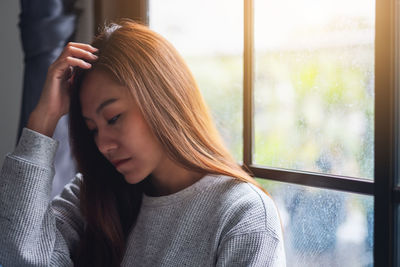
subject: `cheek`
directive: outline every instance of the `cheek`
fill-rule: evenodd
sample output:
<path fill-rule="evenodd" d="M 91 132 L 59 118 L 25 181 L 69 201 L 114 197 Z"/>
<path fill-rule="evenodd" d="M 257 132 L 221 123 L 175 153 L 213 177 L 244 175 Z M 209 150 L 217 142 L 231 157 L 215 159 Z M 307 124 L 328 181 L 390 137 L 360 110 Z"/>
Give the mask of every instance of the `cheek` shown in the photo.
<path fill-rule="evenodd" d="M 131 117 L 127 122 L 126 127 L 121 128 L 121 136 L 124 135 L 125 143 L 133 149 L 138 150 L 137 153 L 140 153 L 149 157 L 154 157 L 161 153 L 162 153 L 162 147 L 148 125 L 145 121 L 142 116 L 135 115 Z"/>
<path fill-rule="evenodd" d="M 141 134 L 141 141 L 139 145 L 140 147 L 141 145 L 141 151 L 147 156 L 147 160 L 152 163 L 155 164 L 160 161 L 160 160 L 164 153 L 163 149 L 161 145 L 151 131 L 143 131 Z"/>
<path fill-rule="evenodd" d="M 140 152 L 145 154 L 151 160 L 157 160 L 163 152 L 162 148 L 160 144 L 151 132 L 143 131 L 138 135 L 136 140 L 135 141 L 135 142 L 139 148 L 140 147 L 141 151 Z"/>

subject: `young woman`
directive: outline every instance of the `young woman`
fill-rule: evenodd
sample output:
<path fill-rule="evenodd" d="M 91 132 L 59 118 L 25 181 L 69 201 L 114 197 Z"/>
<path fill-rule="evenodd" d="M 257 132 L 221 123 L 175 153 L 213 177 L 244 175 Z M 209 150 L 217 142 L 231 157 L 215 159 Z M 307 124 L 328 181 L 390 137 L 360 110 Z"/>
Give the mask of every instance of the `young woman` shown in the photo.
<path fill-rule="evenodd" d="M 0 265 L 8 266 L 285 266 L 285 257 L 281 226 L 277 210 L 271 199 L 246 172 L 238 166 L 223 145 L 211 119 L 198 88 L 187 66 L 172 46 L 160 36 L 146 27 L 124 19 L 120 24 L 112 24 L 96 37 L 92 45 L 69 43 L 60 56 L 50 67 L 41 98 L 33 112 L 14 152 L 5 158 L 0 179 Z M 57 198 L 51 201 L 49 196 L 54 172 L 53 161 L 58 142 L 51 138 L 57 122 L 69 110 L 71 143 L 80 172 Z"/>

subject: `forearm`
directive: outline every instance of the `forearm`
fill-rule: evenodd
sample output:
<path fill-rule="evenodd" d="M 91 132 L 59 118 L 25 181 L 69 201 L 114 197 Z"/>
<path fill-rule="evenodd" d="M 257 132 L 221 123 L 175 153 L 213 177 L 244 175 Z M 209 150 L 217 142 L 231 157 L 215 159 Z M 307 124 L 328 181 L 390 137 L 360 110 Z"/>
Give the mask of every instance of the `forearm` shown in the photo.
<path fill-rule="evenodd" d="M 53 135 L 58 122 L 61 117 L 61 115 L 53 114 L 45 110 L 41 110 L 40 108 L 36 108 L 30 115 L 26 128 L 32 130 L 49 137 L 52 137 Z"/>
<path fill-rule="evenodd" d="M 55 245 L 60 243 L 56 241 L 57 230 L 55 226 L 55 218 L 51 209 L 50 202 L 50 197 L 52 181 L 54 173 L 53 162 L 55 152 L 57 148 L 57 141 L 51 139 L 47 137 L 39 135 L 24 129 L 19 143 L 14 152 L 5 158 L 0 175 L 0 230 L 0 263 L 4 266 L 24 266 L 30 264 L 44 266 L 49 264 L 52 257 Z"/>

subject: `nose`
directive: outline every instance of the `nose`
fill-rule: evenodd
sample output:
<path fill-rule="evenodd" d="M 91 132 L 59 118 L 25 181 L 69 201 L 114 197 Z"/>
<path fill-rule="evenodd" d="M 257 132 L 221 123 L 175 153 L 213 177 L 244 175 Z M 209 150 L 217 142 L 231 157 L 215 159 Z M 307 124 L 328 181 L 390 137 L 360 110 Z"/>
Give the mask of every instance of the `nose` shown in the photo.
<path fill-rule="evenodd" d="M 109 133 L 105 131 L 102 131 L 98 130 L 98 133 L 95 139 L 95 142 L 97 146 L 99 151 L 104 155 L 106 155 L 110 153 L 116 149 L 117 148 L 117 144 L 115 138 Z"/>

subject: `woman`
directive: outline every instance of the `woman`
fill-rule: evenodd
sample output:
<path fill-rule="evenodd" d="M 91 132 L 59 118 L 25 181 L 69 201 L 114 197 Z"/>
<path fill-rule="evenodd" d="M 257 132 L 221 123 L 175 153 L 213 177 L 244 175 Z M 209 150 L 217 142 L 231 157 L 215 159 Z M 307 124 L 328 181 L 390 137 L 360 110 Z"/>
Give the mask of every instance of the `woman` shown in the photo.
<path fill-rule="evenodd" d="M 239 167 L 224 147 L 210 117 L 193 77 L 182 59 L 169 43 L 146 27 L 124 19 L 119 25 L 113 23 L 95 38 L 93 46 L 71 42 L 50 68 L 40 101 L 32 113 L 15 151 L 5 159 L 0 179 L 0 245 L 0 264 L 7 266 L 227 266 L 286 266 L 281 227 L 277 211 L 272 201 L 250 176 Z M 52 168 L 57 142 L 51 138 L 57 122 L 69 110 L 72 148 L 77 161 L 79 173 L 60 195 L 50 202 L 51 183 L 54 172 Z"/>

